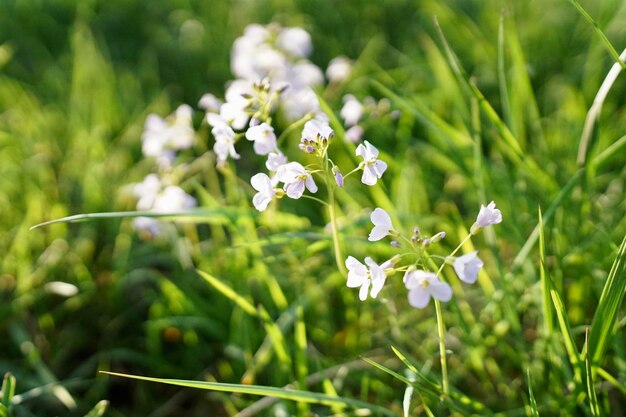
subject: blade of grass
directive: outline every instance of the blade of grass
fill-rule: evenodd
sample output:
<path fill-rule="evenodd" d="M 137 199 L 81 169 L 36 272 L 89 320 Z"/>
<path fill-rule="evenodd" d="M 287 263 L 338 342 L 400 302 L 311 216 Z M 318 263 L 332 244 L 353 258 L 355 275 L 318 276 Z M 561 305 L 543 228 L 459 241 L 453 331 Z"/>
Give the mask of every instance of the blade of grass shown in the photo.
<path fill-rule="evenodd" d="M 609 273 L 605 284 L 592 321 L 589 339 L 589 350 L 593 364 L 599 364 L 610 341 L 625 294 L 626 286 L 626 274 L 625 270 L 626 260 L 626 234 L 620 246 L 616 257 Z"/>
<path fill-rule="evenodd" d="M 553 321 L 553 315 L 550 297 L 550 287 L 546 276 L 545 259 L 545 238 L 544 231 L 541 208 L 538 206 L 539 236 L 539 245 L 540 267 L 540 277 L 542 292 L 543 305 L 544 325 L 547 335 L 551 336 L 554 332 Z"/>
<path fill-rule="evenodd" d="M 531 370 L 527 369 L 527 375 L 529 394 L 530 406 L 531 416 L 534 417 L 538 417 L 540 416 L 536 400 L 533 392 L 530 371 Z"/>
<path fill-rule="evenodd" d="M 170 385 L 214 391 L 272 397 L 288 400 L 319 404 L 328 406 L 344 404 L 356 409 L 368 409 L 374 412 L 390 416 L 396 416 L 393 412 L 377 405 L 367 403 L 362 401 L 340 397 L 336 397 L 308 391 L 295 390 L 255 385 L 248 385 L 185 380 L 157 378 L 103 371 L 99 372 L 108 375 Z"/>
<path fill-rule="evenodd" d="M 595 127 L 599 119 L 603 104 L 608 94 L 624 67 L 616 63 L 611 68 L 601 85 L 586 116 L 579 144 L 577 159 L 579 167 L 585 166 L 592 141 L 597 132 Z M 626 48 L 619 57 L 622 60 L 626 59 Z"/>
<path fill-rule="evenodd" d="M 203 208 L 172 213 L 140 212 L 136 211 L 114 212 L 88 213 L 69 216 L 40 223 L 31 227 L 30 230 L 49 225 L 59 223 L 70 223 L 101 219 L 130 218 L 142 217 L 159 218 L 174 220 L 193 219 L 196 221 L 219 224 L 225 224 L 232 220 L 242 215 L 253 216 L 259 215 L 251 210 L 235 208 L 222 207 L 213 209 Z"/>
<path fill-rule="evenodd" d="M 2 394 L 1 403 L 8 408 L 11 404 L 11 400 L 15 393 L 16 378 L 8 371 L 4 376 L 2 384 Z"/>
<path fill-rule="evenodd" d="M 588 348 L 589 332 L 588 326 L 585 330 L 585 344 L 584 348 L 585 366 L 585 376 L 587 392 L 587 397 L 589 402 L 589 406 L 592 416 L 596 417 L 600 415 L 600 412 L 593 380 L 593 374 L 591 364 L 591 358 L 590 352 Z"/>
<path fill-rule="evenodd" d="M 569 0 L 574 6 L 581 14 L 594 28 L 594 29 L 602 41 L 603 44 L 617 65 L 618 64 L 622 69 L 626 69 L 626 62 L 624 62 L 625 58 L 619 55 L 614 47 L 597 23 L 580 4 L 577 0 Z"/>
<path fill-rule="evenodd" d="M 553 178 L 548 175 L 531 159 L 524 153 L 517 140 L 506 125 L 499 116 L 476 85 L 472 83 L 446 39 L 442 29 L 438 22 L 437 18 L 434 18 L 434 23 L 446 53 L 450 67 L 457 76 L 459 81 L 478 101 L 483 112 L 495 127 L 504 142 L 505 146 L 500 146 L 500 149 L 507 158 L 517 165 L 524 165 L 532 175 L 532 178 L 544 187 L 550 190 L 556 190 L 557 186 Z"/>
<path fill-rule="evenodd" d="M 105 414 L 109 404 L 109 402 L 105 400 L 101 400 L 95 405 L 93 409 L 88 412 L 85 416 L 86 417 L 101 417 Z"/>
<path fill-rule="evenodd" d="M 230 287 L 221 281 L 209 274 L 203 271 L 197 270 L 196 272 L 206 281 L 218 291 L 229 299 L 233 302 L 249 315 L 253 317 L 259 317 L 257 310 L 249 301 L 242 296 L 237 293 Z"/>

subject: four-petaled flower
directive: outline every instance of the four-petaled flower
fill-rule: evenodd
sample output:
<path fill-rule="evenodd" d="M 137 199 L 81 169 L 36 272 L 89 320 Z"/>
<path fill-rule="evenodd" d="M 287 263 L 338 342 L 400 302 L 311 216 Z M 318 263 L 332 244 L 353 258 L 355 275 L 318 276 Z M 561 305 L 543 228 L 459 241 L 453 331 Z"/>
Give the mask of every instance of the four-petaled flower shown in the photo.
<path fill-rule="evenodd" d="M 381 178 L 387 167 L 386 163 L 377 159 L 379 154 L 378 150 L 366 140 L 364 142 L 365 145 L 361 144 L 357 147 L 356 152 L 357 155 L 362 157 L 364 161 L 361 164 L 363 170 L 363 174 L 361 179 L 362 183 L 372 186 L 376 184 L 378 179 Z"/>
<path fill-rule="evenodd" d="M 478 250 L 453 259 L 453 267 L 460 280 L 467 283 L 472 284 L 476 282 L 478 276 L 479 270 L 484 266 L 483 262 L 477 255 Z"/>
<path fill-rule="evenodd" d="M 371 213 L 370 218 L 374 226 L 368 237 L 368 241 L 377 241 L 381 239 L 390 234 L 394 231 L 392 223 L 389 215 L 381 208 L 377 208 Z"/>
<path fill-rule="evenodd" d="M 271 180 L 266 174 L 262 173 L 258 173 L 251 178 L 251 184 L 254 189 L 259 192 L 253 196 L 253 204 L 256 209 L 263 212 L 276 194 L 276 190 L 275 190 Z"/>
<path fill-rule="evenodd" d="M 246 131 L 245 137 L 249 140 L 254 142 L 253 146 L 254 152 L 258 155 L 267 155 L 271 152 L 275 151 L 277 146 L 277 139 L 273 127 L 264 122 L 259 125 L 251 127 Z"/>
<path fill-rule="evenodd" d="M 289 198 L 295 199 L 299 199 L 303 194 L 305 187 L 311 192 L 313 193 L 317 192 L 317 186 L 312 177 L 300 163 L 296 162 L 291 162 L 278 167 L 276 176 L 279 181 L 285 183 L 284 190 Z"/>
<path fill-rule="evenodd" d="M 350 288 L 360 287 L 359 294 L 360 301 L 366 300 L 369 293 L 372 298 L 376 298 L 378 294 L 384 285 L 386 278 L 385 270 L 393 265 L 391 261 L 387 261 L 380 265 L 375 262 L 369 257 L 365 258 L 365 265 L 350 255 L 345 262 L 348 272 L 347 286 Z"/>
<path fill-rule="evenodd" d="M 481 204 L 481 208 L 475 222 L 472 226 L 470 230 L 472 234 L 476 234 L 483 228 L 492 225 L 497 224 L 502 222 L 502 215 L 500 210 L 495 208 L 496 206 L 494 200 L 486 206 Z"/>
<path fill-rule="evenodd" d="M 408 291 L 408 300 L 410 305 L 417 308 L 423 308 L 427 306 L 431 297 L 441 301 L 448 302 L 452 296 L 452 289 L 447 283 L 440 281 L 438 275 L 435 273 L 422 270 L 414 270 L 409 269 L 406 273 L 403 280 Z"/>

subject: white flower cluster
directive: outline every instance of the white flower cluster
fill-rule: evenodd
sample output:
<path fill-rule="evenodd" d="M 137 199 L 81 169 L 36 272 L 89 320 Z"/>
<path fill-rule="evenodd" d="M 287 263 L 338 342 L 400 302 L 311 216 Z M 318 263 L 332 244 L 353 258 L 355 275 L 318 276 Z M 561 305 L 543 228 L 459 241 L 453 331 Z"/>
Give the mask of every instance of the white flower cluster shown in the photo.
<path fill-rule="evenodd" d="M 452 289 L 449 284 L 441 280 L 439 274 L 446 264 L 450 264 L 461 281 L 473 285 L 477 280 L 479 271 L 483 266 L 483 261 L 477 256 L 478 250 L 458 257 L 451 256 L 459 249 L 461 245 L 449 255 L 436 273 L 424 269 L 428 265 L 420 265 L 425 254 L 424 248 L 445 238 L 445 233 L 441 232 L 429 238 L 421 235 L 418 228 L 414 229 L 413 236 L 409 239 L 404 238 L 395 229 L 388 213 L 381 208 L 376 208 L 371 214 L 370 218 L 374 226 L 368 237 L 368 241 L 377 241 L 389 236 L 393 237 L 392 246 L 397 247 L 403 247 L 395 238 L 403 238 L 410 251 L 401 255 L 399 254 L 379 265 L 369 257 L 365 257 L 365 265 L 350 255 L 346 260 L 345 265 L 348 270 L 347 286 L 351 288 L 360 287 L 359 297 L 363 302 L 369 294 L 374 299 L 384 286 L 387 277 L 397 272 L 404 271 L 403 282 L 408 291 L 408 301 L 411 306 L 424 309 L 432 298 L 445 302 L 450 300 L 452 296 Z M 484 227 L 500 223 L 502 219 L 501 211 L 495 208 L 495 203 L 491 202 L 488 206 L 481 205 L 480 211 L 468 237 L 476 234 Z M 396 266 L 399 260 L 406 254 L 416 255 L 417 261 L 407 266 Z"/>
<path fill-rule="evenodd" d="M 196 205 L 196 200 L 187 194 L 173 182 L 176 156 L 177 151 L 191 148 L 195 142 L 195 132 L 192 125 L 192 117 L 193 111 L 189 105 L 180 105 L 174 113 L 165 118 L 152 114 L 147 117 L 142 135 L 142 151 L 144 156 L 155 160 L 159 168 L 159 174 L 152 173 L 145 177 L 143 181 L 133 187 L 133 193 L 137 200 L 137 211 L 148 211 L 161 214 L 178 212 Z M 135 228 L 148 232 L 152 235 L 158 235 L 161 230 L 161 225 L 155 218 L 139 217 L 133 221 Z"/>

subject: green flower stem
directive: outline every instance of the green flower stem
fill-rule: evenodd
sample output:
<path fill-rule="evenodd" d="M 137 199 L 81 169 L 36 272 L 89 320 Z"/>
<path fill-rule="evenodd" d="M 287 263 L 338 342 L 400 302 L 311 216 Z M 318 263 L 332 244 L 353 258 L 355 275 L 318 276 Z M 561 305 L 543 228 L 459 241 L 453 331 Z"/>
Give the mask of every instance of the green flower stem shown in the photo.
<path fill-rule="evenodd" d="M 437 325 L 439 341 L 440 358 L 442 377 L 442 383 L 443 391 L 442 400 L 446 398 L 449 394 L 449 387 L 447 365 L 447 361 L 445 343 L 444 337 L 445 333 L 445 324 L 443 320 L 443 316 L 440 301 L 434 298 L 434 302 L 436 311 Z"/>
<path fill-rule="evenodd" d="M 343 257 L 341 253 L 340 243 L 337 223 L 336 218 L 334 191 L 333 186 L 328 179 L 327 175 L 326 180 L 328 191 L 328 211 L 331 225 L 335 259 L 336 259 L 337 266 L 342 275 L 347 276 L 347 271 L 345 266 L 342 262 Z"/>

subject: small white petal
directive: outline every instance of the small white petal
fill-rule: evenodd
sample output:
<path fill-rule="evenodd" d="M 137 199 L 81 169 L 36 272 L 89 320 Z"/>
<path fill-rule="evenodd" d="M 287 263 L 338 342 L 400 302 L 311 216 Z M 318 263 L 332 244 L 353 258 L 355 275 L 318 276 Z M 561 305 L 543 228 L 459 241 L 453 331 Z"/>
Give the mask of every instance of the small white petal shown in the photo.
<path fill-rule="evenodd" d="M 368 289 L 369 291 L 370 282 L 369 280 L 365 280 L 367 281 L 362 285 L 360 290 L 359 293 L 359 298 L 361 301 L 365 301 L 367 299 Z"/>
<path fill-rule="evenodd" d="M 446 302 L 450 300 L 452 296 L 452 290 L 450 286 L 446 283 L 437 280 L 430 283 L 428 288 L 432 296 L 438 300 Z"/>
<path fill-rule="evenodd" d="M 427 306 L 430 300 L 430 293 L 424 288 L 421 286 L 410 290 L 408 294 L 408 300 L 410 305 L 416 308 L 423 308 Z"/>

